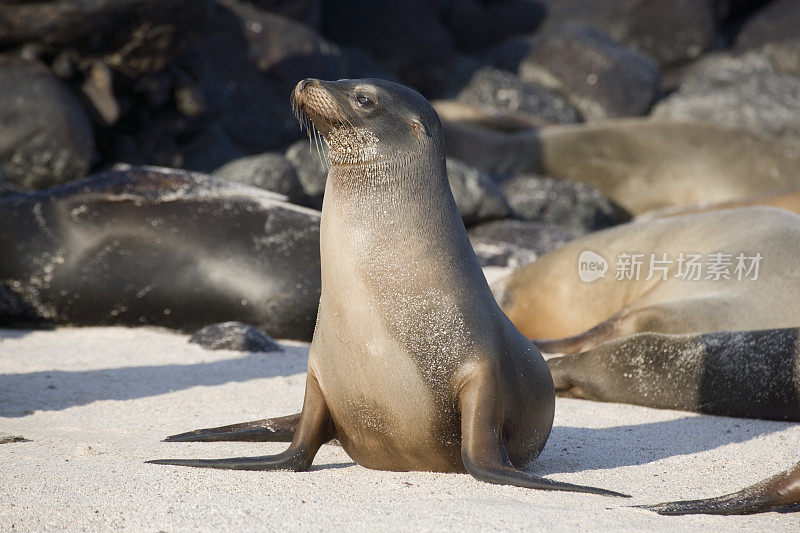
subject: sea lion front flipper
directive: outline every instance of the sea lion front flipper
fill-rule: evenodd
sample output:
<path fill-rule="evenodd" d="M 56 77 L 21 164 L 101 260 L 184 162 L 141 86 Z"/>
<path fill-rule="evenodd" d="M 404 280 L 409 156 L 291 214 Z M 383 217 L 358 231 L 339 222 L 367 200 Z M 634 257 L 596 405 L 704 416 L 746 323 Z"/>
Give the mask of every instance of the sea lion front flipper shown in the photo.
<path fill-rule="evenodd" d="M 795 467 L 734 493 L 714 498 L 670 502 L 652 505 L 637 506 L 664 515 L 711 514 L 732 515 L 751 514 L 769 511 L 800 511 L 800 462 Z"/>
<path fill-rule="evenodd" d="M 472 476 L 481 481 L 497 484 L 511 485 L 535 489 L 580 492 L 607 496 L 630 497 L 624 494 L 600 488 L 576 485 L 538 477 L 513 467 L 507 457 L 501 437 L 502 422 L 497 412 L 498 387 L 496 378 L 489 370 L 481 369 L 462 386 L 459 397 L 461 413 L 462 459 L 465 468 Z"/>
<path fill-rule="evenodd" d="M 147 463 L 156 464 L 210 468 L 249 470 L 284 470 L 305 471 L 310 467 L 317 452 L 324 443 L 335 437 L 334 426 L 326 403 L 316 379 L 310 371 L 307 378 L 304 404 L 297 427 L 290 445 L 287 450 L 275 455 L 221 459 L 163 459 L 147 461 Z"/>
<path fill-rule="evenodd" d="M 166 442 L 193 442 L 232 441 L 263 442 L 291 442 L 300 419 L 301 413 L 295 414 L 217 427 L 200 429 L 169 436 L 162 441 Z"/>

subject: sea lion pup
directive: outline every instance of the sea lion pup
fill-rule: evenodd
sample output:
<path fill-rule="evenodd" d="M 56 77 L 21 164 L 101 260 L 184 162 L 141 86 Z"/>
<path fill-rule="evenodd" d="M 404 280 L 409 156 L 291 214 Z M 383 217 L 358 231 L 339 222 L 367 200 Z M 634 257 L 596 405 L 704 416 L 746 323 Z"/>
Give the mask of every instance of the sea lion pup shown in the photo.
<path fill-rule="evenodd" d="M 590 349 L 612 339 L 643 332 L 697 334 L 725 330 L 737 331 L 797 327 L 800 323 L 800 273 L 796 265 L 795 251 L 800 248 L 800 217 L 787 211 L 766 207 L 747 207 L 623 224 L 573 241 L 495 283 L 493 289 L 502 308 L 522 333 L 532 339 L 541 350 L 553 353 L 576 353 Z"/>
<path fill-rule="evenodd" d="M 551 376 L 539 351 L 516 330 L 494 301 L 468 239 L 447 182 L 441 127 L 436 113 L 424 98 L 407 87 L 381 80 L 345 80 L 331 82 L 308 79 L 299 83 L 293 94 L 298 113 L 312 122 L 327 144 L 330 167 L 324 198 L 320 240 L 322 287 L 317 326 L 311 343 L 304 403 L 294 431 L 288 450 L 276 455 L 213 460 L 175 459 L 151 461 L 160 464 L 255 470 L 307 470 L 321 445 L 335 438 L 357 463 L 374 469 L 466 472 L 483 481 L 534 488 L 617 495 L 609 491 L 539 478 L 519 469 L 537 457 L 547 440 L 553 420 L 554 396 Z M 227 440 L 226 430 L 208 430 L 208 434 Z M 269 421 L 250 423 L 256 435 Z M 248 431 L 248 423 L 233 428 L 233 432 Z"/>
<path fill-rule="evenodd" d="M 800 189 L 800 149 L 798 145 L 739 129 L 692 121 L 657 120 L 649 118 L 621 119 L 578 124 L 544 126 L 538 129 L 513 130 L 489 124 L 491 117 L 483 116 L 482 120 L 471 120 L 464 111 L 448 113 L 454 120 L 443 118 L 447 154 L 490 173 L 517 172 L 533 172 L 557 178 L 583 182 L 593 186 L 634 214 L 669 207 L 738 200 L 765 194 Z"/>

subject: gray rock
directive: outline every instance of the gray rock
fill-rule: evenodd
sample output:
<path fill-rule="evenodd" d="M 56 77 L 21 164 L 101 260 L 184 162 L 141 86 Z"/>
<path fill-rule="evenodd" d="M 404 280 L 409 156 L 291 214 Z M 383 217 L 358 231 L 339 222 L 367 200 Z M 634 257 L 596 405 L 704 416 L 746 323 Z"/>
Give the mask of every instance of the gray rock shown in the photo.
<path fill-rule="evenodd" d="M 288 148 L 285 153 L 286 159 L 293 165 L 305 194 L 311 198 L 321 199 L 324 193 L 327 176 L 328 171 L 324 153 L 318 153 L 317 148 L 313 143 L 306 139 L 297 141 Z M 320 146 L 320 150 L 324 149 Z"/>
<path fill-rule="evenodd" d="M 209 350 L 226 350 L 256 352 L 282 352 L 283 348 L 269 336 L 250 325 L 239 322 L 225 322 L 204 327 L 192 334 L 189 340 L 190 343 L 198 344 Z"/>
<path fill-rule="evenodd" d="M 515 217 L 523 220 L 534 221 L 559 226 L 576 235 L 580 235 L 629 221 L 631 217 L 625 210 L 594 188 L 586 184 L 564 180 L 557 180 L 539 176 L 522 174 L 511 177 L 501 182 L 500 186 Z"/>
<path fill-rule="evenodd" d="M 580 116 L 573 106 L 557 93 L 539 84 L 526 82 L 511 72 L 486 67 L 475 72 L 467 84 L 459 93 L 458 100 L 471 104 L 489 106 L 513 112 L 523 112 L 557 123 L 571 123 L 580 122 Z"/>
<path fill-rule="evenodd" d="M 613 39 L 645 53 L 656 60 L 660 66 L 674 65 L 697 58 L 713 43 L 717 32 L 714 9 L 717 0 L 557 0 L 539 0 L 546 6 L 548 13 L 544 27 L 552 28 L 570 20 L 579 21 L 601 29 Z"/>
<path fill-rule="evenodd" d="M 578 235 L 559 226 L 537 222 L 509 219 L 488 222 L 475 226 L 468 231 L 469 237 L 480 263 L 482 267 L 493 266 L 506 267 L 516 269 L 536 260 L 541 256 L 554 250 L 573 239 Z"/>
<path fill-rule="evenodd" d="M 280 153 L 265 153 L 238 159 L 230 162 L 214 171 L 213 175 L 226 180 L 258 187 L 285 195 L 292 203 L 304 203 L 306 196 L 293 165 Z"/>
<path fill-rule="evenodd" d="M 83 108 L 67 87 L 42 64 L 14 58 L 0 58 L 0 147 L 0 165 L 10 183 L 27 188 L 45 188 L 84 177 L 89 169 L 95 153 L 94 137 L 92 126 Z"/>
<path fill-rule="evenodd" d="M 519 74 L 523 80 L 540 84 L 557 91 L 564 96 L 588 119 L 597 119 L 646 114 L 659 92 L 660 76 L 657 64 L 645 54 L 630 49 L 613 41 L 601 31 L 581 23 L 566 23 L 540 37 L 537 43 L 520 63 Z"/>
<path fill-rule="evenodd" d="M 775 0 L 757 13 L 745 23 L 737 37 L 735 44 L 736 50 L 741 51 L 756 50 L 766 55 L 779 71 L 800 76 L 800 3 L 795 0 Z"/>
<path fill-rule="evenodd" d="M 478 170 L 454 159 L 448 159 L 446 163 L 449 183 L 458 208 L 465 225 L 469 226 L 483 221 L 509 217 L 511 212 L 499 188 L 489 177 Z"/>
<path fill-rule="evenodd" d="M 800 142 L 800 78 L 776 72 L 771 63 L 765 56 L 755 53 L 749 53 L 739 57 L 723 54 L 709 56 L 698 61 L 685 75 L 679 90 L 657 104 L 652 113 L 653 117 L 663 119 L 692 119 L 747 129 L 757 132 Z"/>

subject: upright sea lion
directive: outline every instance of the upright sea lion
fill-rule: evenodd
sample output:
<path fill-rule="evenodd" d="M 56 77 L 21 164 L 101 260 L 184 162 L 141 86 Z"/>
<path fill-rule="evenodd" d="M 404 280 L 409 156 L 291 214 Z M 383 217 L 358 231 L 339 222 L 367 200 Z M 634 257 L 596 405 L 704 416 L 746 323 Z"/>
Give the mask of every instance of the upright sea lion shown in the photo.
<path fill-rule="evenodd" d="M 305 398 L 299 419 L 287 418 L 195 432 L 171 440 L 201 440 L 262 439 L 276 434 L 269 424 L 276 423 L 282 436 L 293 435 L 289 449 L 277 455 L 213 460 L 171 459 L 151 461 L 160 464 L 255 470 L 308 470 L 320 446 L 334 437 L 357 463 L 375 469 L 468 472 L 482 481 L 533 488 L 615 494 L 605 490 L 562 483 L 537 477 L 521 469 L 537 457 L 548 437 L 553 419 L 553 384 L 541 354 L 511 323 L 496 304 L 473 252 L 448 185 L 442 134 L 438 116 L 423 96 L 403 86 L 382 80 L 345 80 L 330 82 L 308 79 L 299 83 L 292 96 L 301 117 L 309 119 L 328 145 L 330 167 L 324 199 L 321 232 L 322 290 L 317 324 L 310 350 Z"/>
<path fill-rule="evenodd" d="M 585 182 L 595 187 L 634 214 L 661 208 L 745 199 L 765 194 L 800 189 L 800 149 L 797 145 L 742 130 L 698 122 L 645 119 L 621 119 L 580 124 L 547 126 L 539 129 L 508 130 L 505 120 L 495 120 L 497 127 L 489 124 L 494 118 L 483 113 L 480 120 L 473 120 L 459 107 L 452 111 L 442 106 L 455 119 L 444 123 L 448 155 L 488 172 L 534 172 L 557 178 Z"/>
<path fill-rule="evenodd" d="M 249 323 L 278 338 L 311 339 L 319 296 L 319 213 L 288 203 L 279 195 L 185 171 L 150 167 L 139 167 L 102 173 L 71 184 L 34 193 L 0 196 L 0 294 L 7 293 L 12 304 L 0 297 L 0 325 L 27 326 L 37 322 L 64 325 L 158 325 L 189 331 L 214 323 L 236 320 Z"/>
<path fill-rule="evenodd" d="M 795 251 L 800 248 L 800 217 L 792 213 L 769 207 L 747 207 L 624 224 L 575 240 L 497 282 L 493 288 L 501 306 L 520 331 L 531 339 L 555 339 L 536 343 L 543 351 L 573 353 L 587 350 L 611 339 L 642 332 L 695 334 L 726 330 L 753 330 L 797 327 L 800 323 L 800 280 Z"/>

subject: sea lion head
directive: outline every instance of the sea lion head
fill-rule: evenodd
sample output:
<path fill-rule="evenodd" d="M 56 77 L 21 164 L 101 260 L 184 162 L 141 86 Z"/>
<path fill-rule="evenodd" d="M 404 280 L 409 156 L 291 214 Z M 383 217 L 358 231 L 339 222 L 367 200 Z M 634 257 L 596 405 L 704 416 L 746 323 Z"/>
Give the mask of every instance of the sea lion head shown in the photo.
<path fill-rule="evenodd" d="M 400 158 L 427 155 L 433 150 L 443 153 L 441 127 L 438 116 L 427 100 L 414 90 L 399 84 L 379 79 L 349 79 L 334 81 L 325 81 L 314 79 L 305 79 L 297 84 L 292 95 L 292 102 L 299 119 L 307 126 L 311 123 L 328 145 L 328 160 L 333 165 L 351 165 L 394 160 Z"/>

